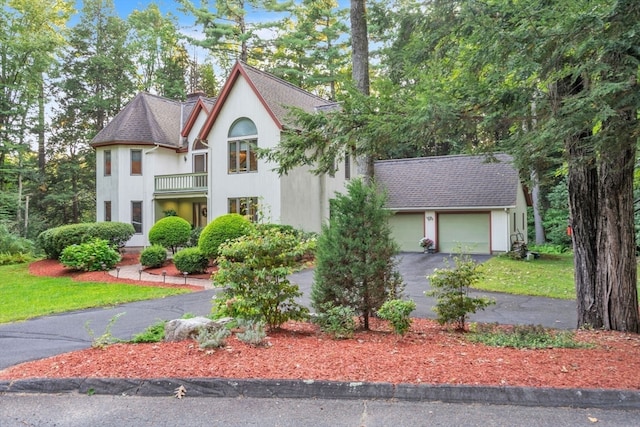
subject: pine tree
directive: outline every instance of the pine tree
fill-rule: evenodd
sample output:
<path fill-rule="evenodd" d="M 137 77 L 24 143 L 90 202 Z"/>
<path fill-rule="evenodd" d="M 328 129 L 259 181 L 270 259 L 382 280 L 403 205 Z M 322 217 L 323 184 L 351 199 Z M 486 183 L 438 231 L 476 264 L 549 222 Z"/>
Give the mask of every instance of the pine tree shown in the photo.
<path fill-rule="evenodd" d="M 333 201 L 331 216 L 328 224 L 324 226 L 318 241 L 314 282 L 311 294 L 312 305 L 320 314 L 332 307 L 343 306 L 352 308 L 363 318 L 363 327 L 369 330 L 369 317 L 378 310 L 389 296 L 393 298 L 399 297 L 401 289 L 401 278 L 397 269 L 397 262 L 394 257 L 398 250 L 397 244 L 393 241 L 388 220 L 390 212 L 384 209 L 385 196 L 379 192 L 374 183 L 366 184 L 360 179 L 349 182 L 347 195 L 337 194 Z"/>

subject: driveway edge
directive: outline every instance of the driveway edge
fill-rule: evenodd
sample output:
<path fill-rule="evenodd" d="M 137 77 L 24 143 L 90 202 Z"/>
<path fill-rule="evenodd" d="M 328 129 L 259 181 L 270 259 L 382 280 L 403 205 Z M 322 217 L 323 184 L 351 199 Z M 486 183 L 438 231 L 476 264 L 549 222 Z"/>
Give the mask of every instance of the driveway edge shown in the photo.
<path fill-rule="evenodd" d="M 566 389 L 504 386 L 500 387 L 489 386 L 405 384 L 321 381 L 317 380 L 284 380 L 189 378 L 132 379 L 71 378 L 67 379 L 31 379 L 8 381 L 0 381 L 0 393 L 69 393 L 135 396 L 173 396 L 177 388 L 183 385 L 186 397 L 206 397 L 301 398 L 334 399 L 363 399 L 417 401 L 437 401 L 449 403 L 478 403 L 498 405 L 619 409 L 640 409 L 640 391 L 601 389 Z"/>

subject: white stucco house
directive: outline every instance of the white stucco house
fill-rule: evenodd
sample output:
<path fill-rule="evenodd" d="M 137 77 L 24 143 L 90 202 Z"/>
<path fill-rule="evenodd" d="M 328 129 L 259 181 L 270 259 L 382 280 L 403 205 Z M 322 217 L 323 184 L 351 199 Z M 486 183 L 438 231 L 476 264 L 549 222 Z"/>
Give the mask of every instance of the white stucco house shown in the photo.
<path fill-rule="evenodd" d="M 310 112 L 335 108 L 334 104 L 268 74 L 238 61 L 217 98 L 208 98 L 199 94 L 190 95 L 184 103 L 141 92 L 91 141 L 96 153 L 97 221 L 119 221 L 133 224 L 136 232 L 126 246 L 141 247 L 149 245 L 148 230 L 171 209 L 198 228 L 221 215 L 236 212 L 256 219 L 259 212 L 266 221 L 290 225 L 308 231 L 318 231 L 330 215 L 329 202 L 336 192 L 344 192 L 348 180 L 357 173 L 355 162 L 347 159 L 333 176 L 311 174 L 308 167 L 300 167 L 281 177 L 274 170 L 276 166 L 256 156 L 254 147 L 271 148 L 279 143 L 283 130 L 292 125 L 287 119 L 289 107 L 298 107 Z M 491 163 L 483 156 L 450 156 L 380 161 L 375 163 L 375 179 L 388 193 L 388 208 L 394 212 L 391 222 L 394 236 L 403 251 L 421 251 L 418 241 L 423 237 L 431 238 L 439 252 L 451 252 L 459 245 L 474 253 L 495 253 L 508 251 L 514 234 L 522 232 L 526 240 L 527 197 L 509 156 L 498 154 Z"/>
<path fill-rule="evenodd" d="M 139 93 L 90 143 L 96 151 L 97 197 L 97 221 L 131 222 L 137 231 L 127 246 L 148 246 L 148 229 L 170 209 L 196 226 L 201 226 L 223 214 L 235 212 L 255 218 L 259 211 L 271 222 L 286 224 L 309 231 L 320 231 L 321 225 L 329 214 L 329 200 L 336 191 L 343 191 L 352 171 L 351 162 L 346 162 L 334 176 L 311 174 L 305 166 L 295 169 L 285 176 L 279 176 L 274 170 L 276 165 L 257 158 L 254 147 L 273 148 L 279 143 L 281 134 L 288 124 L 288 107 L 293 106 L 309 111 L 331 107 L 332 103 L 238 61 L 231 72 L 217 99 L 192 94 L 186 102 L 174 101 L 146 93 Z"/>

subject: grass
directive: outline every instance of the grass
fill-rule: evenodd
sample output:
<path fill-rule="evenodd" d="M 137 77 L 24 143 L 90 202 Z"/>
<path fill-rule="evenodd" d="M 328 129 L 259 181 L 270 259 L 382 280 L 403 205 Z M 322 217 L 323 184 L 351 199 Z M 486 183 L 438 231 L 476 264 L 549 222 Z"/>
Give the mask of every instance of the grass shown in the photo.
<path fill-rule="evenodd" d="M 28 264 L 0 266 L 0 323 L 4 323 L 23 320 L 36 317 L 82 309 L 114 305 L 129 302 L 164 297 L 188 292 L 187 290 L 179 289 L 108 283 L 86 282 L 76 282 L 69 278 L 31 276 L 28 271 Z"/>
<path fill-rule="evenodd" d="M 540 296 L 563 299 L 575 299 L 573 254 L 560 254 L 554 255 L 542 254 L 540 258 L 531 261 L 517 260 L 502 256 L 494 257 L 482 264 L 483 278 L 473 286 L 477 289 L 521 295 Z"/>

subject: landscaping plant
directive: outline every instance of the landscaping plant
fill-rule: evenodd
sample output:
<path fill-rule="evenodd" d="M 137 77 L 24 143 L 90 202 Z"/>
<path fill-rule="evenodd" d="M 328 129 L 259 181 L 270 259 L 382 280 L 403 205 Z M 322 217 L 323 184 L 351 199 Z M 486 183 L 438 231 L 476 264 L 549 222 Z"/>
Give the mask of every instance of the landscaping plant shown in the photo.
<path fill-rule="evenodd" d="M 145 267 L 156 268 L 161 267 L 167 259 L 167 253 L 165 247 L 156 244 L 146 248 L 141 252 L 139 260 L 141 265 Z"/>
<path fill-rule="evenodd" d="M 385 207 L 385 195 L 380 192 L 374 184 L 365 184 L 360 178 L 350 181 L 347 189 L 349 194 L 337 194 L 333 200 L 331 217 L 328 224 L 324 225 L 317 242 L 316 267 L 314 273 L 314 281 L 311 293 L 311 303 L 318 313 L 322 313 L 327 307 L 340 306 L 352 307 L 363 320 L 363 329 L 369 329 L 369 316 L 374 315 L 386 299 L 398 297 L 402 289 L 402 281 L 398 271 L 396 255 L 399 249 L 392 237 L 388 219 L 391 214 Z"/>
<path fill-rule="evenodd" d="M 355 310 L 353 308 L 344 306 L 332 306 L 331 303 L 326 303 L 322 310 L 313 318 L 315 323 L 319 325 L 321 331 L 330 335 L 335 339 L 347 339 L 353 337 L 357 325 L 355 320 L 356 314 Z"/>
<path fill-rule="evenodd" d="M 120 254 L 114 249 L 110 245 L 106 240 L 94 239 L 95 240 L 77 245 L 72 245 L 64 249 L 60 257 L 60 262 L 65 266 L 76 270 L 89 271 L 99 271 L 112 269 L 121 259 Z"/>
<path fill-rule="evenodd" d="M 204 255 L 211 259 L 216 258 L 219 254 L 219 247 L 225 242 L 251 233 L 254 229 L 253 224 L 243 216 L 238 214 L 226 214 L 215 219 L 204 228 L 199 236 L 198 245 Z"/>
<path fill-rule="evenodd" d="M 219 271 L 213 275 L 214 285 L 225 289 L 214 301 L 214 316 L 228 316 L 240 319 L 262 321 L 271 329 L 277 328 L 283 323 L 289 320 L 305 320 L 308 316 L 308 309 L 294 300 L 302 295 L 297 285 L 290 283 L 288 276 L 292 273 L 298 256 L 306 251 L 307 242 L 299 240 L 295 234 L 284 233 L 276 229 L 267 229 L 239 238 L 221 245 L 218 261 Z"/>
<path fill-rule="evenodd" d="M 157 244 L 171 250 L 175 254 L 178 247 L 185 246 L 191 236 L 191 226 L 187 220 L 177 216 L 167 216 L 157 221 L 149 231 L 149 241 L 152 245 Z"/>
<path fill-rule="evenodd" d="M 132 237 L 135 231 L 131 224 L 115 222 L 99 222 L 97 223 L 87 223 L 71 224 L 53 228 L 44 231 L 38 235 L 37 242 L 38 247 L 42 250 L 49 259 L 58 259 L 64 249 L 74 244 L 78 245 L 96 239 L 106 240 L 114 249 L 122 248 L 127 241 Z"/>
<path fill-rule="evenodd" d="M 437 314 L 437 321 L 441 324 L 452 323 L 460 330 L 464 330 L 466 321 L 469 314 L 485 308 L 496 302 L 485 298 L 475 298 L 469 296 L 469 289 L 480 277 L 479 265 L 466 254 L 458 254 L 454 258 L 455 268 L 436 269 L 429 278 L 432 290 L 424 294 L 428 296 L 434 296 L 438 299 L 434 310 Z"/>
<path fill-rule="evenodd" d="M 414 301 L 410 300 L 393 299 L 385 302 L 377 313 L 379 317 L 390 322 L 395 333 L 399 335 L 403 335 L 409 330 L 411 323 L 411 318 L 409 317 L 412 311 L 416 310 L 416 305 Z"/>
<path fill-rule="evenodd" d="M 179 251 L 174 255 L 173 261 L 176 268 L 181 272 L 191 274 L 205 273 L 209 264 L 209 259 L 205 256 L 199 248 L 195 247 L 190 248 L 186 248 Z"/>

